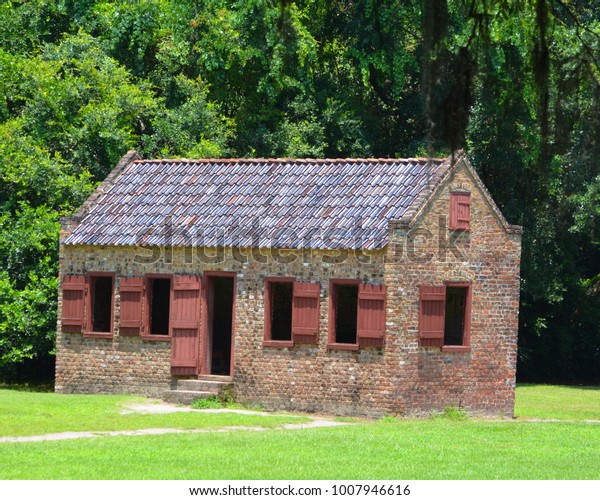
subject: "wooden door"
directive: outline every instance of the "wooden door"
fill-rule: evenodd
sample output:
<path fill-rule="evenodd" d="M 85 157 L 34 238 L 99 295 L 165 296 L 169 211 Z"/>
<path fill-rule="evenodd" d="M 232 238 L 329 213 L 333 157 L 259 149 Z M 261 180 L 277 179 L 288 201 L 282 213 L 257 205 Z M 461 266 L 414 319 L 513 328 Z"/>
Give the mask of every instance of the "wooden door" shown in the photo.
<path fill-rule="evenodd" d="M 198 343 L 200 330 L 201 290 L 201 278 L 197 276 L 177 276 L 173 276 L 170 321 L 172 342 L 171 371 L 173 375 L 194 375 L 198 373 Z"/>

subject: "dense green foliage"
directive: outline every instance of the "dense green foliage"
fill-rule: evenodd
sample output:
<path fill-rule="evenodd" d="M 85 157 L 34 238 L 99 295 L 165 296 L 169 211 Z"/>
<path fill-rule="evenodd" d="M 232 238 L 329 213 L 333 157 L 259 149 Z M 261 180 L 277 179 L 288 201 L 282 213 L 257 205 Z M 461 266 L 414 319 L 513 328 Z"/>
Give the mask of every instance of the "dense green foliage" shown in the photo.
<path fill-rule="evenodd" d="M 448 154 L 453 147 L 465 146 L 476 167 L 510 222 L 524 225 L 519 372 L 525 379 L 600 380 L 600 167 L 600 13 L 592 0 L 360 0 L 236 1 L 214 0 L 1 0 L 0 5 L 0 367 L 6 373 L 25 361 L 52 353 L 55 326 L 58 217 L 71 213 L 128 149 L 135 148 L 146 157 L 295 156 L 413 156 L 419 154 Z"/>

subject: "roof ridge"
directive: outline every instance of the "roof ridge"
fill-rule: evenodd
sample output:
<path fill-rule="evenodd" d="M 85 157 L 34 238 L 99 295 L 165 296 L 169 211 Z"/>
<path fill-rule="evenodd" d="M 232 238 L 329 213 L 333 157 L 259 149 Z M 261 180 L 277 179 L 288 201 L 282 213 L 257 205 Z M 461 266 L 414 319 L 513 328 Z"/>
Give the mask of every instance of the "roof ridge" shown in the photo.
<path fill-rule="evenodd" d="M 278 157 L 276 158 L 178 158 L 169 158 L 137 159 L 132 163 L 174 163 L 179 162 L 202 163 L 265 163 L 269 162 L 286 163 L 341 163 L 339 162 L 352 163 L 366 162 L 375 163 L 392 163 L 396 162 L 417 163 L 426 163 L 431 161 L 437 163 L 443 163 L 447 158 L 431 158 L 421 157 L 399 158 L 335 158 L 282 158 Z"/>

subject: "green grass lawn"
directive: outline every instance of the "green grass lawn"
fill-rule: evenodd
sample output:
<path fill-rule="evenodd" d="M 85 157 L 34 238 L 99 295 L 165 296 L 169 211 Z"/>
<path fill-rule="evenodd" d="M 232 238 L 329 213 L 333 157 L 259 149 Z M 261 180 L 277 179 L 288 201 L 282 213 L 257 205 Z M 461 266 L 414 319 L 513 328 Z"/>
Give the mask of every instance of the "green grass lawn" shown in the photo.
<path fill-rule="evenodd" d="M 12 390 L 0 389 L 0 436 L 26 436 L 73 431 L 98 431 L 131 430 L 153 428 L 210 429 L 232 426 L 247 426 L 276 427 L 288 423 L 299 423 L 309 419 L 301 417 L 268 415 L 206 414 L 197 412 L 164 414 L 121 414 L 127 404 L 149 402 L 145 398 L 117 395 L 78 395 L 26 392 Z"/>
<path fill-rule="evenodd" d="M 600 479 L 600 427 L 594 424 L 574 423 L 532 423 L 470 421 L 406 421 L 369 423 L 333 428 L 255 432 L 242 431 L 226 433 L 170 435 L 135 437 L 124 436 L 37 443 L 7 443 L 0 445 L 0 478 L 26 479 L 327 479 Z"/>
<path fill-rule="evenodd" d="M 518 387 L 516 393 L 515 416 L 521 418 L 558 419 L 563 420 L 600 420 L 600 387 L 577 387 L 522 384 Z"/>
<path fill-rule="evenodd" d="M 462 420 L 435 419 L 405 420 L 387 419 L 377 422 L 363 422 L 342 427 L 298 430 L 275 429 L 262 432 L 237 431 L 220 433 L 101 437 L 66 441 L 0 444 L 0 478 L 39 479 L 418 479 L 600 479 L 600 424 L 580 422 L 549 422 Z M 517 409 L 520 418 L 600 419 L 599 389 L 538 386 L 523 386 L 517 390 Z M 77 415 L 96 413 L 96 421 L 106 418 L 114 424 L 118 422 L 108 409 L 117 407 L 132 398 L 117 396 L 66 396 L 48 394 L 48 401 L 31 402 L 23 411 L 28 427 L 35 426 L 36 414 L 55 404 L 59 406 L 66 401 L 79 402 L 70 406 L 88 408 L 92 411 L 79 408 Z M 0 393 L 0 429 L 7 420 L 4 398 L 7 390 Z M 62 416 L 64 430 L 78 430 L 69 427 L 69 417 L 55 408 L 54 413 Z M 183 415 L 150 415 L 151 419 L 189 416 Z M 200 415 L 217 419 L 211 426 L 230 415 Z M 547 404 L 543 403 L 545 393 L 551 395 Z M 13 418 L 20 419 L 19 413 L 13 408 Z M 263 420 L 288 417 L 259 417 Z M 162 421 L 157 427 L 170 426 Z M 73 425 L 79 418 L 70 418 Z M 12 405 L 21 406 L 16 399 Z"/>

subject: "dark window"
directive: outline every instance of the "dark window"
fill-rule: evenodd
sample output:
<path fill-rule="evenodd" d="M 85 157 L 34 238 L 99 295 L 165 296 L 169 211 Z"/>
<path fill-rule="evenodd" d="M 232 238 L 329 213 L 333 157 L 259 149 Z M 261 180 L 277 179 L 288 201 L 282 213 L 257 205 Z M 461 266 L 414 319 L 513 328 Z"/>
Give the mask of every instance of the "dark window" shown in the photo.
<path fill-rule="evenodd" d="M 468 288 L 466 287 L 450 286 L 446 288 L 445 314 L 444 333 L 444 345 L 463 345 Z"/>
<path fill-rule="evenodd" d="M 90 283 L 91 295 L 92 319 L 92 332 L 111 332 L 112 292 L 113 294 L 113 277 L 93 276 Z"/>
<path fill-rule="evenodd" d="M 167 278 L 150 278 L 148 288 L 149 292 L 150 328 L 150 334 L 155 335 L 169 335 L 170 299 L 171 280 Z"/>
<path fill-rule="evenodd" d="M 292 328 L 292 306 L 293 286 L 293 282 L 270 282 L 271 318 L 271 340 L 277 340 L 288 341 L 292 339 L 291 326 Z"/>
<path fill-rule="evenodd" d="M 356 344 L 357 340 L 357 314 L 358 292 L 358 285 L 335 285 L 334 289 L 335 325 L 335 343 L 343 343 Z"/>

